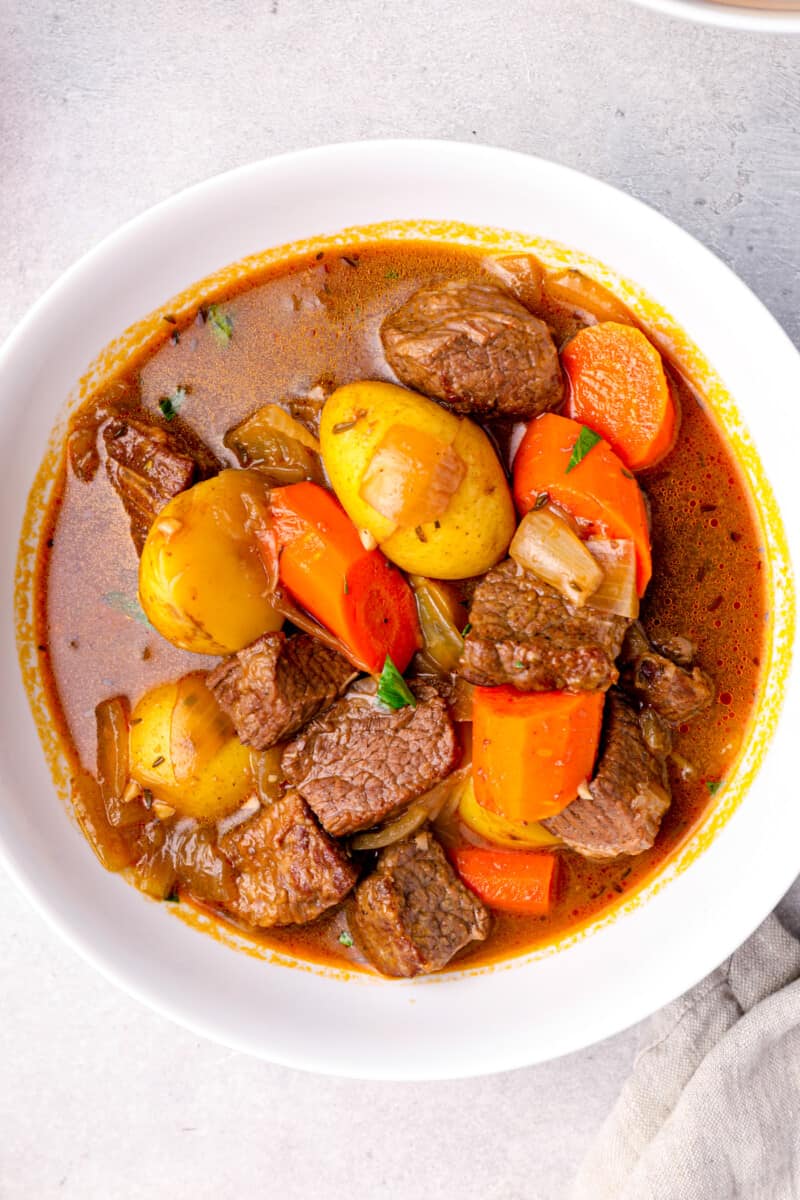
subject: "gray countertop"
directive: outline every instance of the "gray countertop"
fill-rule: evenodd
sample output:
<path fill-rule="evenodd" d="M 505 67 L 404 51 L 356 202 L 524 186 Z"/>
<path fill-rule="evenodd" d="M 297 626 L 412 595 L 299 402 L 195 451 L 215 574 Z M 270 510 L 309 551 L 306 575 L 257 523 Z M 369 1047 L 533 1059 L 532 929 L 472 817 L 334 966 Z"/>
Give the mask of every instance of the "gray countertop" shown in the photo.
<path fill-rule="evenodd" d="M 321 143 L 385 136 L 432 136 L 495 144 L 552 158 L 629 190 L 695 234 L 738 272 L 800 344 L 800 39 L 742 34 L 674 22 L 619 0 L 440 1 L 336 0 L 126 0 L 6 0 L 0 7 L 0 338 L 63 269 L 121 222 L 186 185 L 258 157 Z M 561 1200 L 584 1148 L 613 1102 L 634 1054 L 636 1030 L 559 1061 L 484 1080 L 426 1085 L 364 1084 L 314 1077 L 267 1065 L 195 1039 L 117 992 L 57 940 L 6 879 L 0 877 L 2 1009 L 0 1028 L 0 1194 L 12 1200 L 115 1198 L 256 1195 L 337 1200 L 358 1189 L 371 1197 Z M 798 885 L 783 910 L 796 919 L 800 898 Z"/>

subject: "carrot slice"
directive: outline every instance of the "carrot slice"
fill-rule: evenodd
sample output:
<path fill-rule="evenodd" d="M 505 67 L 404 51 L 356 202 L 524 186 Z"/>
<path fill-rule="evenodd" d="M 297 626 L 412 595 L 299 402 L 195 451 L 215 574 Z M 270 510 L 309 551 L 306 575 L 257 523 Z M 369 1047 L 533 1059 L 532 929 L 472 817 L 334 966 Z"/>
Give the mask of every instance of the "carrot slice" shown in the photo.
<path fill-rule="evenodd" d="M 583 524 L 583 532 L 588 535 L 632 540 L 635 544 L 637 560 L 637 591 L 642 596 L 652 573 L 648 520 L 643 496 L 636 480 L 607 444 L 578 422 L 549 412 L 530 423 L 514 460 L 513 487 L 517 509 L 523 514 L 534 508 L 543 496 L 561 507 Z"/>
<path fill-rule="evenodd" d="M 309 481 L 271 490 L 271 509 L 279 554 L 279 578 L 298 603 L 345 643 L 370 672 L 379 673 L 388 655 L 401 673 L 422 643 L 413 593 L 404 576 L 377 549 L 365 550 L 356 529 L 332 493 Z M 267 558 L 275 551 L 266 542 L 262 551 Z"/>
<path fill-rule="evenodd" d="M 629 469 L 640 470 L 652 466 L 672 448 L 676 433 L 676 407 L 659 353 L 638 327 L 607 321 L 581 329 L 562 350 L 562 363 L 572 386 L 567 408 L 569 416 L 589 426 L 602 436 Z"/>
<path fill-rule="evenodd" d="M 599 742 L 604 700 L 604 693 L 521 693 L 511 686 L 475 688 L 473 702 L 473 775 L 476 799 L 483 807 L 508 819 L 518 821 L 537 821 L 556 814 L 576 798 L 579 785 L 591 776 Z"/>
<path fill-rule="evenodd" d="M 489 849 L 468 846 L 455 849 L 451 854 L 454 867 L 464 883 L 489 906 L 502 911 L 529 916 L 546 914 L 550 907 L 556 861 L 554 854 Z"/>

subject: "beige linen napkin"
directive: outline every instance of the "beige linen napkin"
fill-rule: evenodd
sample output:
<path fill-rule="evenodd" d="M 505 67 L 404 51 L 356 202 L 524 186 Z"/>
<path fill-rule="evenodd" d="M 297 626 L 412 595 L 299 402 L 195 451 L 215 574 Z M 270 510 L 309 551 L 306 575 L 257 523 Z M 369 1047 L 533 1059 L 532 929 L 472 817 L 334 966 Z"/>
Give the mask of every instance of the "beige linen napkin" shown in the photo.
<path fill-rule="evenodd" d="M 800 945 L 773 915 L 711 976 L 647 1021 L 632 1074 L 581 1168 L 574 1186 L 574 1200 L 800 1200 Z"/>

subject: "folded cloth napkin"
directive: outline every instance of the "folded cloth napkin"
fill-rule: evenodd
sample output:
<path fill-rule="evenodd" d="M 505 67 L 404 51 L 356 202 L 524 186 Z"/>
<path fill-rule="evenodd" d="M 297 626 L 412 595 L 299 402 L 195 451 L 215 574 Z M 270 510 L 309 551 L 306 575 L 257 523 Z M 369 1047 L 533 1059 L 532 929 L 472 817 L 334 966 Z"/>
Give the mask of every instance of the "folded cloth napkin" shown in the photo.
<path fill-rule="evenodd" d="M 773 915 L 720 967 L 694 989 L 655 1015 L 644 1026 L 642 1043 L 630 1079 L 582 1165 L 574 1186 L 574 1200 L 800 1200 L 800 945 Z"/>

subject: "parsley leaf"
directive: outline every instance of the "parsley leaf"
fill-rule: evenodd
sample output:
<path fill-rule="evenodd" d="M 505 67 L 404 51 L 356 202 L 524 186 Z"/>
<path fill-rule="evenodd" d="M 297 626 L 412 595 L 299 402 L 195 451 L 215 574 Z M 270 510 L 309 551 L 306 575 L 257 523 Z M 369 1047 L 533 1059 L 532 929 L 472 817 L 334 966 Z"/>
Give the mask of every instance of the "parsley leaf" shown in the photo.
<path fill-rule="evenodd" d="M 233 322 L 229 315 L 222 312 L 216 304 L 209 306 L 207 319 L 211 326 L 213 332 L 221 344 L 226 344 L 230 342 L 233 331 Z"/>
<path fill-rule="evenodd" d="M 150 623 L 138 600 L 120 591 L 109 591 L 103 597 L 104 602 L 110 607 L 151 629 Z"/>
<path fill-rule="evenodd" d="M 343 947 L 350 948 L 354 945 L 353 939 L 349 932 L 345 930 L 340 933 L 338 940 Z"/>
<path fill-rule="evenodd" d="M 399 275 L 398 271 L 393 268 L 390 268 L 385 271 L 385 279 L 389 280 L 398 279 Z"/>
<path fill-rule="evenodd" d="M 570 458 L 565 473 L 570 473 L 586 456 L 590 451 L 601 439 L 600 435 L 593 430 L 586 426 L 582 426 L 579 434 L 573 446 Z"/>
<path fill-rule="evenodd" d="M 186 400 L 188 392 L 186 387 L 182 386 L 177 386 L 173 392 L 168 397 L 163 397 L 158 401 L 158 405 L 163 415 L 167 421 L 171 421 L 180 411 Z"/>
<path fill-rule="evenodd" d="M 472 629 L 472 625 L 469 621 L 464 627 L 461 633 L 462 638 L 466 638 Z"/>
<path fill-rule="evenodd" d="M 378 683 L 377 698 L 392 709 L 399 709 L 408 705 L 416 706 L 417 701 L 403 677 L 394 664 L 388 653 Z"/>
<path fill-rule="evenodd" d="M 710 795 L 714 796 L 722 785 L 722 780 L 706 780 L 706 786 Z"/>

